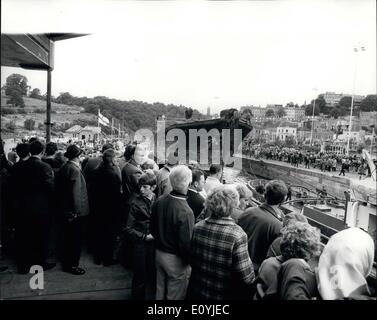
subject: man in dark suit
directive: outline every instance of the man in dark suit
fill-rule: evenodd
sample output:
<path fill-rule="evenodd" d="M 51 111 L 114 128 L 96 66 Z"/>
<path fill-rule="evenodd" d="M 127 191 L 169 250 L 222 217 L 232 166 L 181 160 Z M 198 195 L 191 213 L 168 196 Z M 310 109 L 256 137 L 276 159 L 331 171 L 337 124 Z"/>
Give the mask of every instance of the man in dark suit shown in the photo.
<path fill-rule="evenodd" d="M 24 162 L 20 166 L 16 174 L 17 194 L 15 195 L 17 203 L 17 213 L 16 223 L 18 267 L 20 273 L 28 273 L 31 265 L 41 265 L 45 271 L 55 266 L 55 264 L 46 263 L 48 238 L 51 225 L 52 212 L 51 208 L 54 186 L 54 174 L 52 168 L 47 164 L 41 161 L 45 146 L 41 141 L 35 140 L 30 145 L 30 158 Z"/>
<path fill-rule="evenodd" d="M 202 211 L 204 207 L 205 198 L 202 196 L 200 192 L 203 191 L 205 183 L 205 179 L 203 171 L 197 169 L 193 169 L 195 170 L 192 170 L 192 182 L 189 188 L 188 187 L 187 198 L 187 202 L 194 214 L 195 218 L 197 218 Z"/>
<path fill-rule="evenodd" d="M 89 206 L 85 179 L 82 173 L 80 163 L 79 157 L 82 151 L 77 145 L 69 145 L 64 155 L 69 161 L 63 165 L 57 174 L 56 181 L 58 202 L 61 214 L 62 242 L 62 257 L 63 271 L 77 275 L 85 274 L 85 270 L 79 267 L 79 262 L 81 253 L 83 226 L 83 218 L 89 214 Z"/>
<path fill-rule="evenodd" d="M 279 209 L 280 204 L 285 200 L 288 192 L 288 189 L 283 181 L 273 180 L 266 185 L 264 197 L 267 201 L 258 207 L 256 207 L 247 209 L 239 218 L 238 223 L 244 230 L 248 237 L 248 248 L 249 254 L 254 266 L 254 270 L 257 271 L 262 263 L 266 258 L 268 249 L 274 240 L 280 235 L 280 231 L 282 227 L 282 221 L 284 216 L 283 212 Z"/>

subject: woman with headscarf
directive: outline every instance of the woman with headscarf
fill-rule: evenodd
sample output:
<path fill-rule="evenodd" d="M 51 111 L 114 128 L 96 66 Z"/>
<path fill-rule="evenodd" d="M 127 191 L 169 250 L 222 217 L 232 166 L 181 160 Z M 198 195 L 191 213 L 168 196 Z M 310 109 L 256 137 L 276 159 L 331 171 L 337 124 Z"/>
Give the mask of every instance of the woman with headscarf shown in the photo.
<path fill-rule="evenodd" d="M 332 236 L 326 245 L 319 260 L 317 275 L 318 289 L 323 300 L 353 299 L 357 300 L 370 299 L 371 296 L 366 279 L 372 269 L 374 258 L 374 242 L 370 235 L 366 232 L 358 228 L 353 227 L 339 232 Z"/>

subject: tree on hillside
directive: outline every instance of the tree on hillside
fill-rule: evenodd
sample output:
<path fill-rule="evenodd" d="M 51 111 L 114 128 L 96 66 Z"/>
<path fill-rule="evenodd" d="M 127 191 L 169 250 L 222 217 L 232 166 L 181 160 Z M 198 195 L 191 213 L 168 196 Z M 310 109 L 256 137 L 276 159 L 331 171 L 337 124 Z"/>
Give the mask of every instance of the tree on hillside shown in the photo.
<path fill-rule="evenodd" d="M 35 121 L 33 119 L 29 118 L 30 119 L 26 119 L 24 122 L 24 125 L 25 129 L 30 131 L 34 130 L 35 126 Z"/>
<path fill-rule="evenodd" d="M 24 107 L 25 105 L 23 100 L 23 96 L 25 96 L 29 87 L 27 78 L 25 76 L 18 74 L 11 74 L 11 75 L 7 77 L 5 87 L 4 85 L 5 91 L 5 95 L 11 98 L 6 102 L 13 105 L 16 106 Z"/>
<path fill-rule="evenodd" d="M 308 116 L 312 116 L 313 114 L 313 105 L 307 105 L 305 108 L 305 115 Z M 318 105 L 316 103 L 314 110 L 314 114 L 315 116 L 319 115 L 320 111 L 320 109 Z"/>
<path fill-rule="evenodd" d="M 339 106 L 342 107 L 347 108 L 345 109 L 349 109 L 351 108 L 351 104 L 352 98 L 351 96 L 344 96 L 346 97 L 342 97 L 339 102 Z"/>
<path fill-rule="evenodd" d="M 274 110 L 272 109 L 268 109 L 265 114 L 266 117 L 274 117 L 275 113 L 274 115 Z"/>
<path fill-rule="evenodd" d="M 31 98 L 40 99 L 42 98 L 40 90 L 41 89 L 35 88 L 31 91 L 30 96 Z"/>
<path fill-rule="evenodd" d="M 73 105 L 74 103 L 74 97 L 68 92 L 61 92 L 60 94 L 55 100 L 56 103 L 64 104 L 69 105 Z"/>
<path fill-rule="evenodd" d="M 341 114 L 341 113 L 339 109 L 339 108 L 334 107 L 330 112 L 330 116 L 335 118 L 336 120 Z"/>
<path fill-rule="evenodd" d="M 377 95 L 367 95 L 367 97 L 362 100 L 360 106 L 360 110 L 364 112 L 375 111 L 377 111 Z"/>
<path fill-rule="evenodd" d="M 325 113 L 326 115 L 326 111 L 328 111 L 326 107 L 326 102 L 322 95 L 319 95 L 317 99 L 315 99 L 315 106 L 319 108 L 319 113 Z M 313 99 L 311 102 L 311 107 L 313 104 Z"/>
<path fill-rule="evenodd" d="M 286 114 L 286 110 L 285 112 L 284 108 L 280 107 L 277 111 L 277 116 L 280 118 L 284 117 Z"/>

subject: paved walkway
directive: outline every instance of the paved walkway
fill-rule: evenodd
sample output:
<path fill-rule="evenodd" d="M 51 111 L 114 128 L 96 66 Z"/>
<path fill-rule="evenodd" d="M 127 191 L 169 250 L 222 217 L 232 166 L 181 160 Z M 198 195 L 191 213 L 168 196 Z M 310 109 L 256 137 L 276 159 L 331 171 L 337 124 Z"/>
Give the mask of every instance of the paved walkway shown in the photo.
<path fill-rule="evenodd" d="M 131 295 L 131 290 L 132 272 L 123 268 L 120 264 L 107 267 L 95 265 L 88 254 L 83 254 L 81 259 L 80 264 L 86 271 L 84 275 L 78 276 L 63 272 L 60 264 L 48 271 L 44 272 L 44 290 L 31 290 L 29 282 L 33 275 L 31 274 L 21 275 L 17 273 L 15 264 L 10 260 L 0 260 L 0 268 L 5 265 L 8 269 L 0 273 L 0 300 L 121 300 L 130 299 Z"/>

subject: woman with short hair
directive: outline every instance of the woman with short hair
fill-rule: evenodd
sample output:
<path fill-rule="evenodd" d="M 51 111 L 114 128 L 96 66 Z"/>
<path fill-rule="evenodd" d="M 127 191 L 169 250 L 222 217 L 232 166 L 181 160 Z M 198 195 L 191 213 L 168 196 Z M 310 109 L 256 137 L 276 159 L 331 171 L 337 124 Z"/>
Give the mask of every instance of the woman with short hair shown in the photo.
<path fill-rule="evenodd" d="M 310 299 L 317 296 L 316 282 L 315 275 L 307 262 L 320 254 L 320 231 L 306 223 L 295 220 L 290 220 L 288 224 L 282 229 L 282 237 L 280 245 L 281 255 L 266 259 L 261 265 L 256 283 L 257 292 L 255 299 L 276 299 L 291 300 Z"/>
<path fill-rule="evenodd" d="M 205 206 L 205 211 L 209 217 L 197 223 L 194 228 L 191 244 L 191 260 L 192 272 L 189 286 L 188 299 L 210 299 L 217 300 L 245 298 L 251 298 L 246 295 L 242 297 L 243 292 L 240 288 L 240 284 L 246 286 L 251 284 L 254 279 L 254 269 L 247 250 L 247 236 L 240 226 L 237 225 L 231 217 L 232 212 L 239 205 L 239 196 L 237 190 L 233 187 L 228 185 L 224 185 L 215 188 L 206 199 Z"/>

